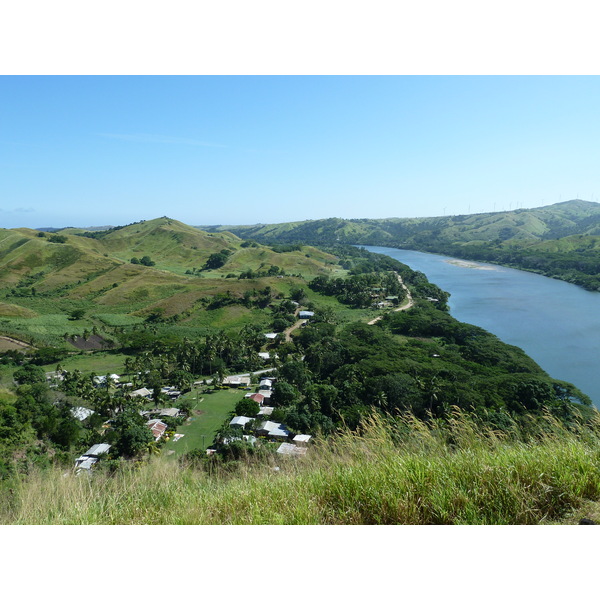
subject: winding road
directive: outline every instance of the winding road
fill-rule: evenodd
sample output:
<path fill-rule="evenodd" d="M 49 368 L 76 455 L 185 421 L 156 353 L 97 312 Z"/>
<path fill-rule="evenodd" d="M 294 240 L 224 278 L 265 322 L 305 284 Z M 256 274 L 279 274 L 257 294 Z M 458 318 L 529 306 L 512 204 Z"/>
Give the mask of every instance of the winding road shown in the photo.
<path fill-rule="evenodd" d="M 402 287 L 406 293 L 406 303 L 400 307 L 396 308 L 391 312 L 395 312 L 407 310 L 414 306 L 414 301 L 410 292 L 406 285 L 404 283 L 400 275 L 397 275 L 399 281 Z M 381 315 L 368 322 L 368 325 L 372 325 L 382 319 L 384 315 Z"/>

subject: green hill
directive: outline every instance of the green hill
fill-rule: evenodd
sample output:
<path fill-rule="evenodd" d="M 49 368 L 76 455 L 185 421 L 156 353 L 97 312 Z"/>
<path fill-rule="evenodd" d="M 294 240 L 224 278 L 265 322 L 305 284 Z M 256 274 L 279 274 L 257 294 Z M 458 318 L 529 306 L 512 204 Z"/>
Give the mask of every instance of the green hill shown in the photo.
<path fill-rule="evenodd" d="M 0 230 L 0 300 L 2 304 L 0 330 L 6 334 L 38 344 L 61 345 L 63 338 L 98 329 L 113 340 L 110 323 L 136 323 L 154 311 L 161 311 L 163 319 L 176 318 L 181 327 L 199 328 L 196 334 L 217 323 L 222 328 L 238 328 L 253 321 L 265 325 L 269 322 L 262 311 L 240 306 L 226 306 L 220 311 L 207 310 L 207 302 L 222 295 L 234 302 L 255 291 L 270 288 L 273 297 L 288 295 L 292 286 L 299 286 L 319 275 L 343 275 L 338 258 L 314 247 L 300 245 L 272 248 L 258 244 L 249 244 L 230 232 L 206 232 L 167 217 L 127 225 L 94 231 L 67 229 L 54 232 L 46 232 L 27 229 Z M 67 318 L 73 310 L 83 310 L 86 315 L 80 319 Z M 222 258 L 209 268 L 209 259 L 216 256 Z"/>
<path fill-rule="evenodd" d="M 579 200 L 572 200 L 544 207 L 483 214 L 405 219 L 398 218 L 345 220 L 337 218 L 281 224 L 232 227 L 227 229 L 241 237 L 265 243 L 285 243 L 354 244 L 377 245 L 433 252 L 463 258 L 493 262 L 528 270 L 559 278 L 593 290 L 600 290 L 600 254 L 595 251 L 600 237 L 600 204 Z M 205 228 L 209 231 L 223 231 L 224 227 Z"/>

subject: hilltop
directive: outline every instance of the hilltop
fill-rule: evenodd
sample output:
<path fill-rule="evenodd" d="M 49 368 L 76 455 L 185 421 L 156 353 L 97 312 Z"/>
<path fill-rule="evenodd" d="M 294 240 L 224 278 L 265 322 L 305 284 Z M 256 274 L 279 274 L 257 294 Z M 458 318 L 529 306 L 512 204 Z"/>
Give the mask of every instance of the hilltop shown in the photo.
<path fill-rule="evenodd" d="M 483 214 L 403 219 L 399 218 L 379 219 L 342 219 L 336 218 L 269 225 L 242 226 L 226 228 L 242 238 L 263 242 L 346 244 L 376 245 L 432 252 L 463 258 L 497 263 L 556 277 L 592 290 L 600 290 L 600 204 L 581 200 L 571 200 L 544 207 Z M 224 226 L 204 228 L 208 231 L 224 231 Z"/>
<path fill-rule="evenodd" d="M 434 237 L 441 241 L 454 242 L 490 241 L 495 239 L 510 240 L 541 240 L 572 235 L 600 235 L 600 204 L 581 200 L 570 200 L 545 207 L 479 214 L 413 218 L 357 219 L 333 218 L 274 224 L 202 227 L 207 231 L 230 231 L 246 239 L 269 240 L 290 243 L 298 241 L 328 243 L 342 242 L 381 245 L 391 241 L 408 243 L 419 242 Z"/>
<path fill-rule="evenodd" d="M 207 305 L 198 303 L 224 294 L 239 299 L 254 291 L 269 288 L 276 294 L 289 293 L 290 286 L 298 285 L 319 275 L 329 275 L 343 272 L 337 257 L 311 246 L 275 247 L 246 242 L 230 232 L 206 233 L 169 217 L 161 218 L 95 231 L 65 229 L 52 233 L 28 229 L 0 230 L 0 282 L 5 290 L 0 294 L 0 316 L 4 317 L 2 330 L 28 342 L 61 345 L 63 336 L 82 335 L 86 329 L 133 325 L 140 322 L 154 311 L 159 311 L 164 318 L 177 317 L 182 323 L 206 328 L 217 322 L 222 327 L 239 327 L 256 319 L 262 323 L 265 319 L 261 313 L 241 307 L 225 307 L 220 311 L 206 311 Z M 84 311 L 84 319 L 69 320 L 69 314 L 74 310 Z"/>

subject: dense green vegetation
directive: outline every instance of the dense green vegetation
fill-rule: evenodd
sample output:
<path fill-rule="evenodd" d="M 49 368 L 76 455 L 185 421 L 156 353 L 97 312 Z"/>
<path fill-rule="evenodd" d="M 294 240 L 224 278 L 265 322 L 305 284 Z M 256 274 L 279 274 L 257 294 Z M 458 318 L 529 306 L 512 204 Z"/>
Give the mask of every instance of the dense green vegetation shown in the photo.
<path fill-rule="evenodd" d="M 93 485 L 135 485 L 167 468 L 185 483 L 178 489 L 185 499 L 200 481 L 218 491 L 234 484 L 229 478 L 248 466 L 260 487 L 261 471 L 283 460 L 261 431 L 256 401 L 243 398 L 248 390 L 256 391 L 257 376 L 249 389 L 225 389 L 225 376 L 268 369 L 275 381 L 269 419 L 284 424 L 289 434 L 311 434 L 318 442 L 307 464 L 377 431 L 393 465 L 400 467 L 395 454 L 413 425 L 442 436 L 444 449 L 457 450 L 452 425 L 459 409 L 490 435 L 537 447 L 540 429 L 550 419 L 567 432 L 595 432 L 595 413 L 588 398 L 570 383 L 554 380 L 519 349 L 507 345 L 480 328 L 457 322 L 447 313 L 448 294 L 399 261 L 335 240 L 323 248 L 291 240 L 265 246 L 260 239 L 242 240 L 229 232 L 202 232 L 166 217 L 81 235 L 63 232 L 58 241 L 28 230 L 0 231 L 0 280 L 6 285 L 0 295 L 0 333 L 10 338 L 0 356 L 0 489 L 18 489 L 1 518 L 23 522 L 49 522 L 31 515 L 28 500 L 47 485 L 56 485 L 57 472 L 74 472 L 74 459 L 95 443 L 106 442 L 111 446 L 92 471 Z M 353 517 L 332 516 L 331 522 L 405 522 L 405 516 L 388 516 L 388 507 L 370 521 L 358 507 Z M 172 412 L 160 416 L 166 433 L 156 441 L 146 421 L 168 407 Z M 111 507 L 96 522 L 138 522 Z M 234 415 L 256 418 L 241 431 L 228 425 Z M 91 515 L 65 511 L 64 522 L 93 522 Z M 80 498 L 79 477 L 68 477 L 63 490 Z M 316 522 L 314 515 L 296 514 L 289 522 Z M 297 320 L 300 309 L 315 313 L 305 323 Z M 181 508 L 180 522 L 192 522 L 186 508 Z M 442 517 L 428 515 L 421 522 L 444 522 Z M 559 515 L 576 501 L 543 515 Z M 471 518 L 471 508 L 451 523 Z M 292 477 L 314 476 L 294 469 Z M 492 512 L 488 519 L 507 519 Z M 93 411 L 82 419 L 81 408 Z M 357 470 L 372 468 L 369 460 Z"/>

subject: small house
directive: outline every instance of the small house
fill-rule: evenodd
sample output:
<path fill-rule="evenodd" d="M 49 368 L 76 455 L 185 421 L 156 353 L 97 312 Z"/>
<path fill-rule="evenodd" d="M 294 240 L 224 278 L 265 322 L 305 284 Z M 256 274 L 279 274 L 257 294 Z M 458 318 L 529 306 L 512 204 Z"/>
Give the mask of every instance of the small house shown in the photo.
<path fill-rule="evenodd" d="M 307 446 L 309 441 L 310 440 L 312 436 L 304 434 L 299 434 L 294 437 L 292 441 L 297 445 L 300 446 Z"/>
<path fill-rule="evenodd" d="M 276 452 L 280 454 L 291 456 L 302 456 L 306 454 L 308 448 L 295 445 L 290 443 L 284 442 L 279 447 Z"/>
<path fill-rule="evenodd" d="M 131 394 L 132 397 L 139 397 L 148 398 L 152 396 L 154 390 L 150 390 L 144 387 L 133 391 Z"/>
<path fill-rule="evenodd" d="M 83 421 L 94 413 L 96 411 L 83 407 L 73 407 L 70 411 L 74 418 L 78 419 L 79 421 Z"/>
<path fill-rule="evenodd" d="M 254 419 L 254 418 L 243 416 L 237 416 L 233 418 L 232 418 L 229 424 L 230 427 L 240 427 L 244 428 L 246 424 L 250 423 L 255 420 Z"/>
<path fill-rule="evenodd" d="M 261 406 L 263 402 L 265 397 L 262 393 L 256 393 L 254 394 L 250 394 L 249 397 L 251 399 L 258 403 Z"/>
<path fill-rule="evenodd" d="M 223 385 L 227 385 L 231 387 L 246 387 L 250 385 L 250 377 L 246 376 L 228 376 L 223 379 Z"/>
<path fill-rule="evenodd" d="M 312 311 L 299 311 L 298 316 L 301 319 L 309 319 L 313 317 L 315 313 Z"/>
<path fill-rule="evenodd" d="M 50 382 L 55 383 L 58 381 L 64 381 L 64 371 L 53 371 L 51 372 L 47 372 L 45 373 L 45 377 L 47 382 L 50 383 Z"/>
<path fill-rule="evenodd" d="M 75 465 L 77 469 L 81 469 L 89 471 L 92 467 L 99 459 L 91 457 L 83 456 L 76 460 Z"/>
<path fill-rule="evenodd" d="M 270 340 L 274 340 L 278 337 L 278 333 L 272 332 L 270 333 L 265 333 L 264 335 L 266 338 Z"/>
<path fill-rule="evenodd" d="M 165 408 L 160 411 L 159 414 L 160 417 L 165 417 L 163 416 L 176 418 L 176 417 L 180 416 L 180 410 L 174 407 L 170 407 L 172 408 Z"/>
<path fill-rule="evenodd" d="M 280 427 L 282 425 L 279 423 L 268 421 L 264 421 L 257 430 L 257 434 L 260 435 L 264 435 L 264 436 L 268 435 L 270 431 L 274 430 Z"/>
<path fill-rule="evenodd" d="M 93 382 L 96 387 L 104 387 L 107 383 L 107 376 L 103 375 L 101 376 L 96 376 L 93 378 Z M 116 374 L 109 374 L 108 378 L 115 385 L 119 384 L 120 376 Z"/>
<path fill-rule="evenodd" d="M 164 434 L 167 428 L 167 424 L 166 424 L 158 419 L 151 419 L 146 424 L 150 429 L 156 441 L 158 441 Z"/>
<path fill-rule="evenodd" d="M 268 437 L 288 439 L 290 435 L 290 431 L 285 428 L 285 426 L 281 425 L 267 433 Z"/>
<path fill-rule="evenodd" d="M 91 447 L 85 454 L 85 456 L 97 457 L 108 452 L 111 446 L 105 442 L 100 444 L 96 444 Z"/>

